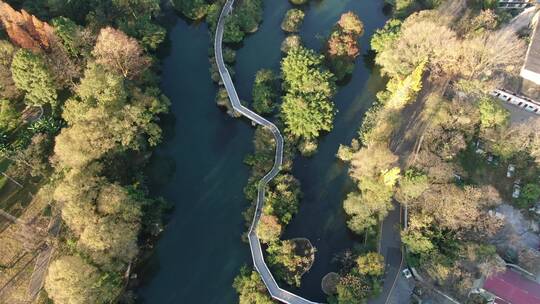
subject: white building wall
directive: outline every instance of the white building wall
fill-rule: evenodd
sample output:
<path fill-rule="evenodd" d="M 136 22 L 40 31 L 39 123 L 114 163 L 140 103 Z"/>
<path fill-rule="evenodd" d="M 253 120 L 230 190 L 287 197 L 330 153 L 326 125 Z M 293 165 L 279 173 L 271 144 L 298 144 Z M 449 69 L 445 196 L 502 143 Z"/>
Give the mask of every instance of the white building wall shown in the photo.
<path fill-rule="evenodd" d="M 520 74 L 521 77 L 523 78 L 531 81 L 538 85 L 540 85 L 540 74 L 526 69 L 524 68 L 522 68 Z"/>

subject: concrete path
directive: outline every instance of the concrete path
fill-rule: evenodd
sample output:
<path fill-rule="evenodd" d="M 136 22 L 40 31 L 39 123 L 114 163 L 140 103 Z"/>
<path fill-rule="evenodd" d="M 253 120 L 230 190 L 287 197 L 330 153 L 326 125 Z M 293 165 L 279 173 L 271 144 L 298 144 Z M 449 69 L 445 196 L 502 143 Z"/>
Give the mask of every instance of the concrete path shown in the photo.
<path fill-rule="evenodd" d="M 225 4 L 221 12 L 217 26 L 214 43 L 215 57 L 220 75 L 227 92 L 233 108 L 237 112 L 248 118 L 254 123 L 262 126 L 271 131 L 275 139 L 276 145 L 275 161 L 272 169 L 258 182 L 258 193 L 254 218 L 248 234 L 249 243 L 255 269 L 260 275 L 271 296 L 275 299 L 288 304 L 317 304 L 299 296 L 280 288 L 265 262 L 260 242 L 256 234 L 256 229 L 261 215 L 264 202 L 265 189 L 269 181 L 273 179 L 279 172 L 283 161 L 283 138 L 279 130 L 274 124 L 242 105 L 236 91 L 231 77 L 224 63 L 222 48 L 222 44 L 224 29 L 225 17 L 232 12 L 234 0 L 228 0 Z"/>

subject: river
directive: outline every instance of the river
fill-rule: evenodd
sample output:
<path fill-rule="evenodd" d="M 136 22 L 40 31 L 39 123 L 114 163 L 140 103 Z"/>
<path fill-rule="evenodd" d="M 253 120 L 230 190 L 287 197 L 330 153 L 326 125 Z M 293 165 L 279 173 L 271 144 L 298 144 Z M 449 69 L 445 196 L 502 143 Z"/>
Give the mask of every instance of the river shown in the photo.
<path fill-rule="evenodd" d="M 231 118 L 214 104 L 216 87 L 210 79 L 208 53 L 210 38 L 206 25 L 189 23 L 175 16 L 169 26 L 169 43 L 162 57 L 162 89 L 172 101 L 171 116 L 163 120 L 164 140 L 154 154 L 148 171 L 153 194 L 162 196 L 175 206 L 167 227 L 158 243 L 150 260 L 141 270 L 142 284 L 138 292 L 141 303 L 236 303 L 236 296 L 231 284 L 242 264 L 252 264 L 248 245 L 239 238 L 245 229 L 242 212 L 248 206 L 242 192 L 249 175 L 249 168 L 243 164 L 243 157 L 252 151 L 253 129 L 246 120 Z M 383 0 L 324 0 L 312 2 L 306 9 L 306 17 L 300 33 L 305 46 L 320 50 L 324 38 L 342 13 L 351 10 L 358 14 L 365 27 L 365 33 L 361 40 L 362 55 L 358 57 L 356 68 L 349 82 L 340 88 L 335 100 L 338 111 L 333 131 L 321 138 L 317 154 L 310 158 L 296 157 L 293 173 L 300 180 L 304 194 L 299 212 L 285 231 L 285 238 L 308 237 L 317 248 L 316 261 L 310 272 L 305 275 L 298 293 L 311 300 L 324 301 L 325 297 L 320 289 L 320 280 L 327 272 L 338 270 L 332 260 L 335 255 L 354 245 L 354 238 L 346 227 L 342 203 L 345 196 L 354 186 L 347 176 L 346 167 L 334 157 L 340 144 L 348 144 L 356 135 L 364 113 L 384 84 L 377 71 L 371 72 L 366 54 L 373 31 L 383 25 L 387 19 L 382 10 Z M 245 39 L 243 46 L 237 53 L 235 84 L 242 100 L 250 100 L 251 88 L 256 71 L 262 68 L 270 68 L 278 71 L 281 57 L 280 44 L 285 36 L 279 27 L 284 14 L 292 6 L 285 0 L 265 0 L 264 18 L 259 31 Z"/>

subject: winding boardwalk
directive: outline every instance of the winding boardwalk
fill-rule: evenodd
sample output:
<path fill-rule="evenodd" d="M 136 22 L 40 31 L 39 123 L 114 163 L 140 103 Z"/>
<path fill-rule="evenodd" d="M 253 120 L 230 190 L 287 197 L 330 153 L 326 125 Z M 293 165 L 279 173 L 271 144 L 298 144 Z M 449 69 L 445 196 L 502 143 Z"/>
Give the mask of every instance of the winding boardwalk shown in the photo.
<path fill-rule="evenodd" d="M 270 130 L 275 138 L 276 146 L 275 160 L 272 169 L 258 182 L 258 193 L 255 214 L 248 235 L 249 243 L 255 269 L 260 275 L 271 296 L 275 299 L 288 304 L 317 304 L 285 290 L 279 287 L 277 283 L 265 262 L 260 242 L 256 234 L 256 228 L 262 213 L 262 208 L 264 203 L 265 189 L 269 181 L 273 179 L 279 172 L 282 164 L 283 156 L 283 138 L 278 128 L 272 123 L 241 104 L 231 77 L 224 63 L 222 48 L 222 44 L 224 29 L 225 17 L 232 12 L 234 0 L 228 0 L 225 4 L 221 12 L 217 26 L 214 44 L 215 56 L 220 75 L 227 92 L 233 108 L 237 112 L 248 118 L 253 122 L 262 126 Z"/>

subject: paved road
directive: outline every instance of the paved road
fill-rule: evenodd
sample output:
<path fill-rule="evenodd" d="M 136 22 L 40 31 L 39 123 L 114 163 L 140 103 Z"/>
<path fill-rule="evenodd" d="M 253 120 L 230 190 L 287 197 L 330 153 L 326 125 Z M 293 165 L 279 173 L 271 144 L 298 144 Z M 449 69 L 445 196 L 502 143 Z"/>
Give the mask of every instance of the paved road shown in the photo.
<path fill-rule="evenodd" d="M 264 203 L 265 189 L 269 181 L 273 179 L 279 172 L 282 164 L 283 156 L 283 138 L 279 130 L 274 124 L 242 105 L 236 91 L 230 75 L 224 63 L 222 49 L 222 44 L 224 29 L 225 17 L 232 12 L 234 0 L 228 0 L 225 4 L 221 12 L 216 31 L 214 45 L 216 60 L 220 75 L 227 92 L 233 108 L 237 112 L 248 118 L 253 122 L 270 130 L 275 138 L 276 146 L 276 151 L 274 164 L 271 170 L 259 181 L 258 188 L 258 194 L 255 214 L 248 235 L 249 243 L 255 269 L 259 273 L 271 296 L 275 299 L 288 304 L 317 304 L 299 296 L 280 288 L 266 264 L 264 258 L 260 242 L 256 234 L 256 228 L 262 213 L 262 208 Z"/>
<path fill-rule="evenodd" d="M 401 221 L 401 206 L 395 201 L 392 202 L 394 209 L 393 208 L 382 222 L 379 249 L 379 253 L 384 256 L 384 260 L 386 265 L 384 279 L 383 288 L 379 296 L 368 300 L 368 304 L 372 304 L 399 303 L 397 302 L 390 302 L 391 297 L 394 293 L 403 294 L 403 290 L 397 290 L 401 285 L 396 284 L 401 271 L 402 263 L 401 241 L 400 234 L 401 229 L 400 225 Z"/>

